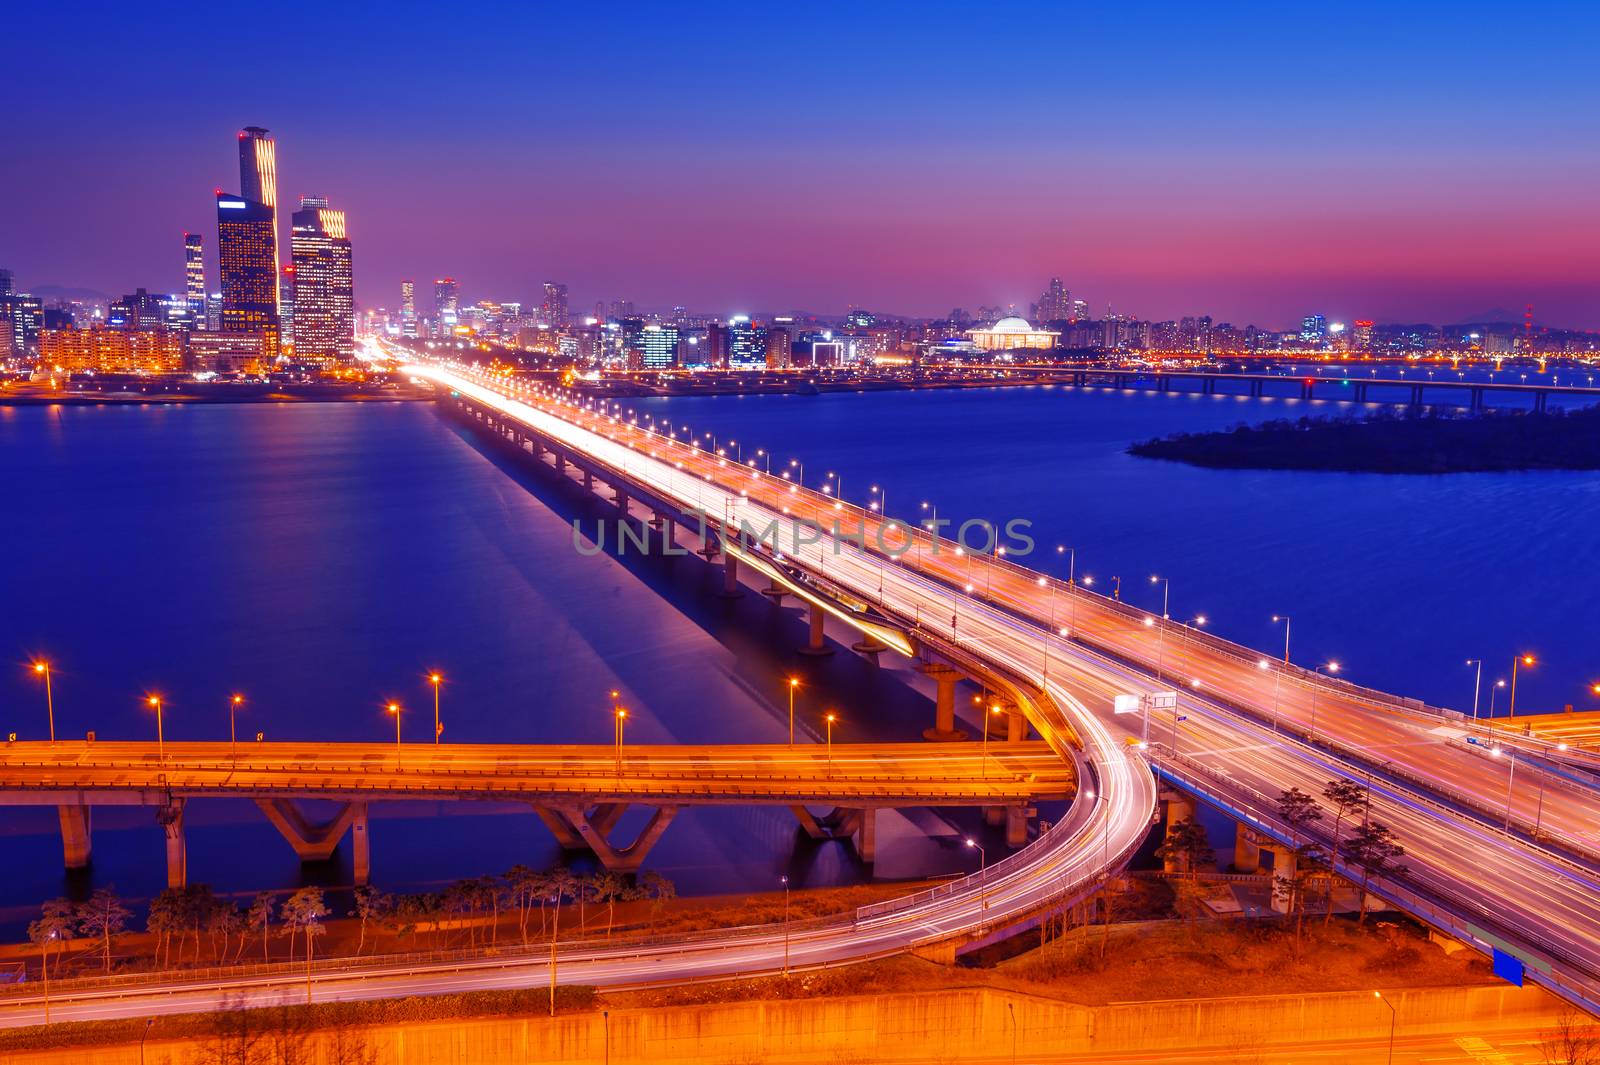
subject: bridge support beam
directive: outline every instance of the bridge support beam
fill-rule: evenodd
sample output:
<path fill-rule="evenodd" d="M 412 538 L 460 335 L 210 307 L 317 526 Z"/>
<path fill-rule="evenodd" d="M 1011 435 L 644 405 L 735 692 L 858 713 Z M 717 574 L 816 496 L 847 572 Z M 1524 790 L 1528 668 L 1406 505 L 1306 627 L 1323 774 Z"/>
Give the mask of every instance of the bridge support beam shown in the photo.
<path fill-rule="evenodd" d="M 717 594 L 721 597 L 731 599 L 740 597 L 741 593 L 738 578 L 738 559 L 730 554 L 725 554 L 722 567 L 723 583 L 721 591 Z"/>
<path fill-rule="evenodd" d="M 608 871 L 625 874 L 636 872 L 651 849 L 678 813 L 678 806 L 667 804 L 656 807 L 650 819 L 631 843 L 621 846 L 612 843 L 607 836 L 628 807 L 627 803 L 607 803 L 595 808 L 592 814 L 579 805 L 558 805 L 549 807 L 591 851 Z"/>
<path fill-rule="evenodd" d="M 173 799 L 157 810 L 157 820 L 164 830 L 166 846 L 167 870 L 167 884 L 169 888 L 180 889 L 186 886 L 187 874 L 186 845 L 183 822 L 185 799 Z"/>
<path fill-rule="evenodd" d="M 1261 862 L 1260 857 L 1261 848 L 1259 839 L 1253 831 L 1243 823 L 1238 823 L 1236 827 L 1233 857 L 1233 869 L 1239 873 L 1256 873 L 1260 871 Z"/>
<path fill-rule="evenodd" d="M 851 841 L 862 863 L 870 864 L 875 861 L 877 808 L 837 808 L 819 818 L 802 804 L 790 807 L 801 828 L 810 839 L 821 841 Z"/>
<path fill-rule="evenodd" d="M 1004 820 L 1006 832 L 1005 839 L 1007 846 L 1013 849 L 1020 848 L 1027 844 L 1028 828 L 1028 812 L 1025 806 L 1007 806 L 1005 810 Z"/>
<path fill-rule="evenodd" d="M 799 649 L 801 654 L 816 656 L 832 655 L 833 651 L 825 642 L 825 611 L 818 605 L 812 602 L 809 606 L 809 637 L 807 645 Z"/>
<path fill-rule="evenodd" d="M 852 650 L 869 657 L 874 664 L 878 664 L 880 654 L 889 650 L 888 646 L 882 643 L 870 634 L 866 634 L 862 640 L 852 644 Z"/>
<path fill-rule="evenodd" d="M 922 732 L 926 740 L 945 742 L 966 740 L 967 732 L 956 727 L 954 710 L 956 685 L 962 678 L 960 671 L 944 663 L 926 663 L 919 670 L 934 680 L 936 686 L 935 703 L 935 726 Z"/>
<path fill-rule="evenodd" d="M 1007 732 L 1006 741 L 1012 743 L 1023 742 L 1027 739 L 1028 726 L 1026 716 L 1019 710 L 1011 710 L 1006 714 Z"/>
<path fill-rule="evenodd" d="M 1193 801 L 1180 793 L 1173 791 L 1164 791 L 1161 795 L 1164 805 L 1164 840 L 1171 837 L 1174 827 L 1180 822 L 1193 819 L 1195 815 L 1195 806 Z M 1169 855 L 1163 859 L 1163 867 L 1166 872 L 1185 872 L 1180 859 L 1175 855 Z"/>
<path fill-rule="evenodd" d="M 588 469 L 584 469 L 582 473 L 582 480 L 583 488 L 587 491 L 593 491 L 594 479 L 594 475 L 592 471 Z"/>
<path fill-rule="evenodd" d="M 580 850 L 584 848 L 584 842 L 572 829 L 564 817 L 558 811 L 537 805 L 533 807 L 535 813 L 556 839 L 562 850 Z"/>
<path fill-rule="evenodd" d="M 62 804 L 58 808 L 63 844 L 65 869 L 76 870 L 87 868 L 91 861 L 91 839 L 90 808 L 83 805 L 70 805 Z"/>
<path fill-rule="evenodd" d="M 554 464 L 555 468 L 558 473 L 565 474 L 567 465 L 567 460 L 565 455 L 560 452 L 554 452 Z"/>
<path fill-rule="evenodd" d="M 363 802 L 347 802 L 332 819 L 322 824 L 312 824 L 292 799 L 257 799 L 256 804 L 293 849 L 302 862 L 328 861 L 348 830 L 352 835 L 357 885 L 365 884 L 370 863 L 370 854 L 367 829 L 367 804 Z"/>
<path fill-rule="evenodd" d="M 769 598 L 775 606 L 782 606 L 784 597 L 788 594 L 788 590 L 782 587 L 775 582 L 771 582 L 769 587 L 761 590 L 761 594 Z"/>
<path fill-rule="evenodd" d="M 1272 876 L 1292 880 L 1296 874 L 1296 856 L 1291 848 L 1273 842 L 1268 848 L 1272 858 Z M 1278 892 L 1274 890 L 1271 904 L 1275 912 L 1287 913 L 1290 900 L 1286 897 L 1280 897 Z"/>
<path fill-rule="evenodd" d="M 878 810 L 874 808 L 863 808 L 859 813 L 859 826 L 854 839 L 858 856 L 863 863 L 872 865 L 875 861 L 876 845 L 876 823 Z"/>
<path fill-rule="evenodd" d="M 619 510 L 622 517 L 625 518 L 629 516 L 629 499 L 625 492 L 621 486 L 614 486 L 613 491 L 613 502 Z"/>

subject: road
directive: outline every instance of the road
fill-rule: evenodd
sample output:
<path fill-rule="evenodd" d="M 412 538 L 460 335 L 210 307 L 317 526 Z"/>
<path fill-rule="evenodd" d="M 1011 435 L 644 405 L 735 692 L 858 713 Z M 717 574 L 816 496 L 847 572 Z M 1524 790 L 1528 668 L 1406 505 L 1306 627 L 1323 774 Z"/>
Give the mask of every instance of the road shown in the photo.
<path fill-rule="evenodd" d="M 98 804 L 165 802 L 170 797 L 224 796 L 359 799 L 394 797 L 537 799 L 583 797 L 685 803 L 859 803 L 889 805 L 962 805 L 1066 797 L 1072 789 L 1072 768 L 1044 743 L 717 745 L 686 746 L 612 745 L 258 743 L 194 742 L 177 743 L 40 741 L 12 743 L 0 749 L 0 804 L 54 804 L 67 800 Z"/>

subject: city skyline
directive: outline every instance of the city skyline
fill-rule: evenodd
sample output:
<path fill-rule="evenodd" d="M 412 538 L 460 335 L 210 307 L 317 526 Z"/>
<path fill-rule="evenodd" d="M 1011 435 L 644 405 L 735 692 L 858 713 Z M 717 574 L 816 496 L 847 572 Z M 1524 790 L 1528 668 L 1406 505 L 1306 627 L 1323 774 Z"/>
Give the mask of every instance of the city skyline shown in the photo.
<path fill-rule="evenodd" d="M 1158 320 L 1192 314 L 1283 329 L 1313 310 L 1334 319 L 1449 323 L 1532 304 L 1538 321 L 1580 329 L 1600 326 L 1587 189 L 1600 175 L 1575 55 L 1594 16 L 1568 11 L 1504 28 L 1492 55 L 1475 52 L 1476 29 L 1424 7 L 1402 15 L 1354 8 L 1337 27 L 1270 25 L 1245 13 L 1198 16 L 1167 9 L 1137 22 L 1095 12 L 979 24 L 954 9 L 912 22 L 887 11 L 836 17 L 824 30 L 789 31 L 770 16 L 628 12 L 597 50 L 542 47 L 586 32 L 576 15 L 540 14 L 534 65 L 505 67 L 480 61 L 492 48 L 472 24 L 435 42 L 424 78 L 396 74 L 416 12 L 375 23 L 330 14 L 328 37 L 347 40 L 337 87 L 275 75 L 276 57 L 190 55 L 182 76 L 170 68 L 183 40 L 167 24 L 130 28 L 134 40 L 103 41 L 69 10 L 19 12 L 23 37 L 71 34 L 105 76 L 92 85 L 71 82 L 33 102 L 35 140 L 0 169 L 4 194 L 31 207 L 0 216 L 0 237 L 22 289 L 182 290 L 177 234 L 211 232 L 206 189 L 233 184 L 226 137 L 251 122 L 276 137 L 282 199 L 333 195 L 359 223 L 364 252 L 356 296 L 362 307 L 397 307 L 400 280 L 454 276 L 472 296 L 534 301 L 551 276 L 570 285 L 574 309 L 621 294 L 643 306 L 840 313 L 851 303 L 895 315 L 931 317 L 981 304 L 1028 306 L 1044 277 L 1061 276 L 1092 308 Z M 771 40 L 759 56 L 729 47 L 707 69 L 659 68 L 651 94 L 639 91 L 661 44 L 714 31 Z M 110 85 L 124 105 L 184 116 L 117 145 L 83 133 Z M 513 39 L 532 19 L 508 8 L 493 14 L 497 37 Z M 18 83 L 44 83 L 42 55 L 23 51 Z M 231 91 L 194 95 L 194 84 L 224 75 Z M 1539 165 L 1528 165 L 1517 144 L 1539 142 Z"/>

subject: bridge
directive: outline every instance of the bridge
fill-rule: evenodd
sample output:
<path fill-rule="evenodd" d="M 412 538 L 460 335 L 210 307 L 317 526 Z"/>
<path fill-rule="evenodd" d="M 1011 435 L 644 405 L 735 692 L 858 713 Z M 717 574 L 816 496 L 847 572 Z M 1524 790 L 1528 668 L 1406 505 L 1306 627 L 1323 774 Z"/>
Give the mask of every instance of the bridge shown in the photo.
<path fill-rule="evenodd" d="M 1312 827 L 1285 824 L 1276 799 L 1286 787 L 1317 795 L 1330 778 L 1365 782 L 1371 799 L 1355 816 L 1389 825 L 1406 850 L 1405 862 L 1369 878 L 1366 890 L 1484 953 L 1503 952 L 1525 965 L 1528 978 L 1591 1010 L 1600 1009 L 1599 800 L 1557 743 L 1492 730 L 1453 711 L 1369 690 L 1199 632 L 1017 564 L 993 551 L 976 550 L 642 427 L 563 391 L 451 364 L 412 362 L 403 371 L 439 386 L 442 404 L 500 446 L 594 491 L 607 490 L 618 517 L 640 538 L 691 538 L 722 570 L 725 595 L 763 584 L 775 610 L 792 597 L 811 621 L 804 652 L 833 654 L 841 641 L 864 655 L 910 654 L 938 688 L 928 746 L 951 746 L 961 735 L 948 693 L 960 677 L 974 677 L 997 694 L 994 708 L 1008 719 L 1007 746 L 1033 734 L 1070 768 L 1077 793 L 1065 819 L 1034 834 L 1016 806 L 1002 814 L 1016 853 L 975 874 L 924 893 L 869 907 L 806 933 L 802 965 L 822 966 L 907 950 L 977 943 L 1091 894 L 1130 858 L 1162 804 L 1170 827 L 1203 802 L 1233 815 L 1239 826 L 1235 864 L 1290 875 L 1299 843 L 1332 844 L 1333 811 Z M 782 930 L 762 927 L 720 937 L 651 944 L 647 959 L 579 945 L 554 974 L 536 958 L 473 963 L 471 975 L 426 979 L 399 964 L 375 963 L 366 976 L 312 979 L 307 994 L 335 998 L 556 978 L 611 984 L 779 971 L 790 957 Z M 181 1007 L 153 992 L 119 998 L 115 1007 L 79 999 L 84 1016 Z M 1119 714 L 1123 697 L 1173 691 L 1170 708 Z M 264 996 L 271 981 L 231 981 L 195 991 L 189 1002 L 229 990 Z M 1349 855 L 1335 854 L 1335 870 L 1354 883 L 1368 879 Z M 37 1004 L 18 999 L 4 1017 L 19 1024 Z M 746 531 L 776 528 L 776 543 Z"/>
<path fill-rule="evenodd" d="M 304 861 L 327 860 L 348 834 L 357 884 L 367 883 L 370 868 L 369 803 L 401 799 L 526 802 L 567 850 L 590 850 L 608 870 L 634 872 L 683 806 L 739 804 L 786 805 L 812 838 L 851 838 L 863 862 L 875 860 L 876 812 L 882 808 L 947 807 L 1024 808 L 1037 801 L 1068 798 L 1074 789 L 1072 769 L 1044 744 L 851 744 L 660 746 L 315 743 L 96 742 L 10 742 L 0 760 L 0 805 L 56 805 L 60 814 L 67 867 L 82 868 L 91 860 L 91 809 L 99 805 L 153 806 L 166 837 L 168 884 L 179 888 L 188 877 L 183 818 L 187 804 L 198 798 L 252 799 Z M 613 833 L 622 816 L 635 805 L 650 809 L 650 817 L 633 841 L 618 842 Z M 325 799 L 338 805 L 330 818 L 315 822 L 300 803 Z M 818 817 L 810 807 L 834 808 Z"/>

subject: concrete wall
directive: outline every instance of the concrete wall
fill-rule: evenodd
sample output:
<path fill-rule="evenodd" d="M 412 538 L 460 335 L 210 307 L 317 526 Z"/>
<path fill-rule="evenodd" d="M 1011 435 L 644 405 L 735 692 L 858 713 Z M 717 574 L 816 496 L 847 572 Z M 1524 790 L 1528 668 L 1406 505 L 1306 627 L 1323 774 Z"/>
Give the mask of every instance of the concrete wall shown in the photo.
<path fill-rule="evenodd" d="M 1025 994 L 976 988 L 936 992 L 645 1010 L 610 1010 L 608 1059 L 617 1065 L 714 1065 L 768 1062 L 798 1065 L 937 1059 L 951 1062 L 1008 1055 L 1015 1035 L 1018 1056 L 1151 1051 L 1175 1048 L 1253 1049 L 1304 1040 L 1387 1039 L 1390 1013 L 1370 992 L 1161 1002 L 1085 1007 Z M 607 1022 L 597 1013 L 555 1018 L 525 1018 L 406 1024 L 369 1032 L 379 1065 L 524 1065 L 528 1063 L 591 1063 L 606 1060 Z M 1399 1034 L 1481 1033 L 1554 1024 L 1561 1005 L 1540 990 L 1498 986 L 1394 991 Z M 0 1054 L 0 1065 L 139 1065 L 139 1047 L 131 1046 Z M 145 1049 L 145 1065 L 190 1065 L 195 1048 L 192 1044 L 153 1041 Z M 338 1065 L 325 1043 L 312 1065 Z"/>

